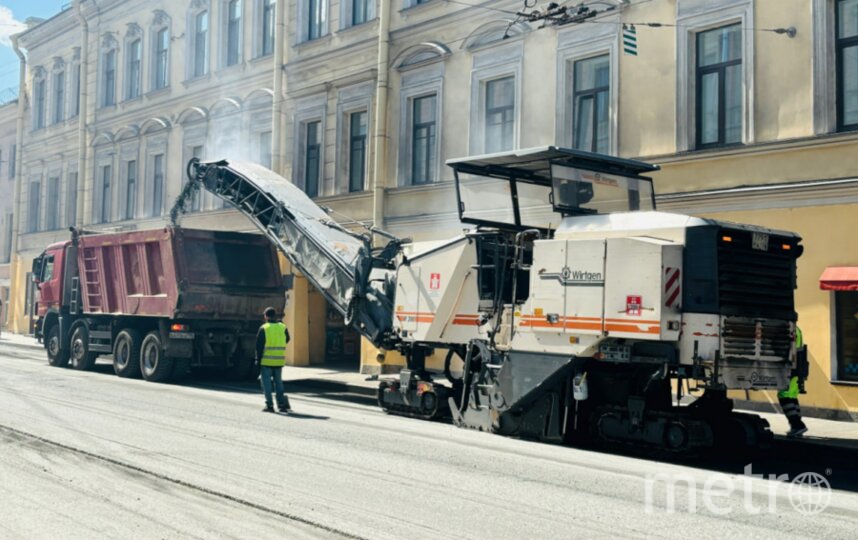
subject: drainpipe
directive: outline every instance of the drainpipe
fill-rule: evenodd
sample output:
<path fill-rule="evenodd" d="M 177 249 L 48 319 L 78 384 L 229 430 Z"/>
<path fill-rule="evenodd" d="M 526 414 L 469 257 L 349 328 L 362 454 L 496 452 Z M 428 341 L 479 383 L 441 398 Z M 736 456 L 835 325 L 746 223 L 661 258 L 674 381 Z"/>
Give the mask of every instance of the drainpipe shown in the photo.
<path fill-rule="evenodd" d="M 380 228 L 384 228 L 384 200 L 386 183 L 387 155 L 387 113 L 389 69 L 390 27 L 390 0 L 380 0 L 377 72 L 374 148 L 373 177 L 373 225 Z"/>
<path fill-rule="evenodd" d="M 283 136 L 286 126 L 283 118 L 285 105 L 285 95 L 286 77 L 284 66 L 286 59 L 287 36 L 286 27 L 286 12 L 288 7 L 286 0 L 277 0 L 275 7 L 275 27 L 273 81 L 272 143 L 272 169 L 281 174 L 285 173 L 284 161 L 285 151 L 285 137 Z"/>
<path fill-rule="evenodd" d="M 84 225 L 85 207 L 85 197 L 80 195 L 87 192 L 87 168 L 89 147 L 87 129 L 87 120 L 89 108 L 88 91 L 89 56 L 89 30 L 87 21 L 83 13 L 83 0 L 76 0 L 76 15 L 81 27 L 80 89 L 78 123 L 78 135 L 79 157 L 78 161 L 76 211 L 76 226 L 80 227 Z"/>
<path fill-rule="evenodd" d="M 9 319 L 9 323 L 13 332 L 20 333 L 24 330 L 19 324 L 20 320 L 17 315 L 23 313 L 25 290 L 28 285 L 24 279 L 23 272 L 19 267 L 22 263 L 19 255 L 20 241 L 19 236 L 21 211 L 22 213 L 21 202 L 23 187 L 23 136 L 28 92 L 27 81 L 27 58 L 20 48 L 17 34 L 10 37 L 14 51 L 19 59 L 19 83 L 18 106 L 16 124 L 16 151 L 13 157 L 16 167 L 14 196 L 13 203 L 12 238 L 10 265 L 10 278 L 13 283 L 20 283 L 24 285 L 23 290 L 16 287 L 10 292 L 10 304 L 7 309 L 12 315 Z M 23 274 L 18 281 L 19 274 Z"/>

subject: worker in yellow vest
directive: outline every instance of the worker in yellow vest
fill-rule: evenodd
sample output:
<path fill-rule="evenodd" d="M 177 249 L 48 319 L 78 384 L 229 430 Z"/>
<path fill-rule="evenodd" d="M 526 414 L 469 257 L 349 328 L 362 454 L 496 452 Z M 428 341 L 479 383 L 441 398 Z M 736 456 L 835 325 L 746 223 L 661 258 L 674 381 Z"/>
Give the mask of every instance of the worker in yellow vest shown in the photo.
<path fill-rule="evenodd" d="M 292 411 L 287 397 L 284 392 L 282 377 L 282 369 L 285 363 L 286 346 L 290 340 L 288 329 L 277 317 L 277 311 L 272 307 L 267 307 L 264 312 L 266 323 L 261 326 L 257 334 L 256 347 L 256 359 L 260 367 L 261 384 L 265 395 L 266 405 L 262 412 L 274 412 L 272 397 L 272 387 L 275 394 L 279 412 L 287 413 Z"/>
<path fill-rule="evenodd" d="M 799 379 L 798 375 L 793 375 L 790 379 L 788 387 L 782 390 L 778 394 L 778 399 L 782 409 L 790 424 L 790 430 L 787 434 L 788 437 L 799 437 L 807 432 L 807 427 L 802 420 L 800 407 L 798 397 L 800 392 Z M 803 347 L 803 337 L 800 329 L 796 325 L 795 342 L 796 351 L 800 351 Z"/>

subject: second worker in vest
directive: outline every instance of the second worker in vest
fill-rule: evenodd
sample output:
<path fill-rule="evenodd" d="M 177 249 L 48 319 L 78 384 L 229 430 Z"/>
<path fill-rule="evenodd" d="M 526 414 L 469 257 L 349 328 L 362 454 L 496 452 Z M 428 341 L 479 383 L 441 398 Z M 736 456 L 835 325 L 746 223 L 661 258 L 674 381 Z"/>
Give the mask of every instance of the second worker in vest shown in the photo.
<path fill-rule="evenodd" d="M 256 347 L 256 357 L 260 367 L 260 378 L 265 397 L 266 405 L 262 412 L 274 412 L 272 394 L 275 394 L 279 412 L 291 412 L 291 408 L 287 397 L 284 392 L 282 377 L 282 369 L 285 364 L 286 345 L 290 340 L 288 330 L 284 324 L 277 319 L 277 311 L 272 307 L 267 307 L 264 312 L 266 323 L 261 326 L 257 334 Z"/>
<path fill-rule="evenodd" d="M 801 391 L 800 384 L 800 379 L 797 373 L 793 373 L 787 387 L 778 393 L 778 399 L 782 409 L 790 425 L 790 430 L 787 434 L 788 437 L 800 437 L 807 432 L 807 428 L 805 424 L 802 420 L 800 407 L 798 398 Z M 801 331 L 796 325 L 795 345 L 798 355 L 805 355 L 800 357 L 798 364 L 801 365 L 806 362 L 806 352 Z"/>

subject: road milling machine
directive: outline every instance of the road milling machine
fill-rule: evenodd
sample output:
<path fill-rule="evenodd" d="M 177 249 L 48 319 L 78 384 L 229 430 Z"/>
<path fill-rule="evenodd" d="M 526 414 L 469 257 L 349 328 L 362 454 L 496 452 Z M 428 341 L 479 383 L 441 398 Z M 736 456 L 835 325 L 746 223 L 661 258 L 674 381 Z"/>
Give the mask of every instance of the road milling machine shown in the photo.
<path fill-rule="evenodd" d="M 228 161 L 190 163 L 187 196 L 202 185 L 246 214 L 350 323 L 379 349 L 400 351 L 408 361 L 397 377 L 380 381 L 378 400 L 384 411 L 426 419 L 448 417 L 458 426 L 553 442 L 607 441 L 679 452 L 719 444 L 756 446 L 771 436 L 766 422 L 758 416 L 734 412 L 727 391 L 775 390 L 786 386 L 791 374 L 807 375 L 794 345 L 796 261 L 804 249 L 794 233 L 656 211 L 650 172 L 658 168 L 641 162 L 555 147 L 544 147 L 447 161 L 453 172 L 457 212 L 466 232 L 445 241 L 412 243 L 375 228 L 359 234 L 341 226 L 291 182 L 258 165 Z M 429 372 L 425 359 L 434 353 L 446 357 L 444 371 Z"/>

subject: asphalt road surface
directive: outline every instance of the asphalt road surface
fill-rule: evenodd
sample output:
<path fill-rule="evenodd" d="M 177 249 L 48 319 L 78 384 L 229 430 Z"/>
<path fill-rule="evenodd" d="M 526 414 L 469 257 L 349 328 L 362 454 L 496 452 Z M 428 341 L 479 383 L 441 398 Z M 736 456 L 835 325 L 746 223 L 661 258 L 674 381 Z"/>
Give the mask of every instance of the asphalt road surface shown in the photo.
<path fill-rule="evenodd" d="M 513 538 L 783 538 L 802 537 L 854 538 L 858 527 L 858 496 L 853 491 L 797 484 L 722 472 L 702 464 L 669 464 L 633 457 L 529 442 L 458 429 L 453 426 L 385 415 L 370 405 L 305 394 L 292 394 L 293 416 L 261 414 L 262 399 L 252 386 L 213 381 L 163 385 L 116 378 L 105 364 L 92 373 L 49 367 L 40 353 L 0 344 L 0 538 L 370 538 L 374 539 Z M 757 462 L 755 472 L 773 465 Z"/>

